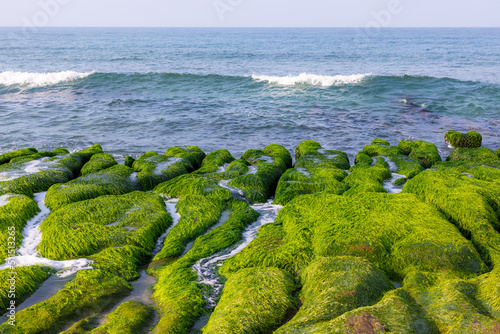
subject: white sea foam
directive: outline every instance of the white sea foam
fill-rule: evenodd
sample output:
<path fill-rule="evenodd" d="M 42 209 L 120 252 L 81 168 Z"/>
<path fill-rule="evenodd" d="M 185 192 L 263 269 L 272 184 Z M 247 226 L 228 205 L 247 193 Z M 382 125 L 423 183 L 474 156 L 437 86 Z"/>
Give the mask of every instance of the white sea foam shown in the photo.
<path fill-rule="evenodd" d="M 269 83 L 287 86 L 292 86 L 298 84 L 303 84 L 316 85 L 325 87 L 332 86 L 337 86 L 361 83 L 364 79 L 372 75 L 372 73 L 348 75 L 334 75 L 336 76 L 319 75 L 307 73 L 303 73 L 296 76 L 288 75 L 290 76 L 278 76 L 256 75 L 250 76 L 257 81 L 266 81 Z"/>
<path fill-rule="evenodd" d="M 8 204 L 8 203 L 10 199 L 13 195 L 4 195 L 0 196 L 0 207 L 5 205 Z"/>
<path fill-rule="evenodd" d="M 170 232 L 175 225 L 179 222 L 180 218 L 180 216 L 177 211 L 176 206 L 178 199 L 171 199 L 165 201 L 167 211 L 168 211 L 172 218 L 173 222 L 170 227 L 166 230 L 164 234 L 160 236 L 160 237 L 157 241 L 153 254 L 154 255 L 158 254 L 162 249 L 164 240 L 166 237 Z"/>
<path fill-rule="evenodd" d="M 94 72 L 81 73 L 73 71 L 67 71 L 47 73 L 37 73 L 21 72 L 8 71 L 0 73 L 0 85 L 10 86 L 11 85 L 17 85 L 35 87 L 45 86 L 57 84 L 59 83 L 72 81 L 84 78 L 94 73 Z"/>

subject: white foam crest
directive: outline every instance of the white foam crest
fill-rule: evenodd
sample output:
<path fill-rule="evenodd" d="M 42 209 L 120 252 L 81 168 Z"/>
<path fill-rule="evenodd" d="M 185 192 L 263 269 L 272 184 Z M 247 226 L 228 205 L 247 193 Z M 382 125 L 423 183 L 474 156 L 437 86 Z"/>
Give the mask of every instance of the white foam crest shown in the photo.
<path fill-rule="evenodd" d="M 217 169 L 216 173 L 220 173 L 225 172 L 227 168 L 230 164 L 228 163 L 226 163 L 224 164 L 218 168 L 218 171 Z"/>
<path fill-rule="evenodd" d="M 156 166 L 155 170 L 152 172 L 156 175 L 162 175 L 162 171 L 166 169 L 175 163 L 183 160 L 182 158 L 174 157 L 176 158 L 171 158 L 165 161 L 161 162 L 159 162 Z"/>
<path fill-rule="evenodd" d="M 227 184 L 233 180 L 229 179 L 231 180 L 223 180 L 218 183 L 219 186 L 224 188 L 228 190 L 232 193 L 236 194 L 242 197 L 244 196 L 244 192 L 240 189 L 233 187 Z"/>
<path fill-rule="evenodd" d="M 248 166 L 248 172 L 244 175 L 248 175 L 255 174 L 258 172 L 258 167 L 254 165 L 250 166 Z"/>
<path fill-rule="evenodd" d="M 0 197 L 0 207 L 6 205 L 10 200 L 10 198 L 14 195 L 3 195 L 1 196 Z"/>
<path fill-rule="evenodd" d="M 166 206 L 166 210 L 168 211 L 172 218 L 173 222 L 169 228 L 167 229 L 163 235 L 161 235 L 157 242 L 153 251 L 153 255 L 155 255 L 159 253 L 162 249 L 164 240 L 166 237 L 170 232 L 174 226 L 178 223 L 180 219 L 180 215 L 177 211 L 176 206 L 178 199 L 171 199 L 166 201 L 165 202 Z"/>
<path fill-rule="evenodd" d="M 288 75 L 290 76 L 278 76 L 256 75 L 250 76 L 257 81 L 266 81 L 269 83 L 287 86 L 292 86 L 298 84 L 306 84 L 326 87 L 331 86 L 337 86 L 353 84 L 359 84 L 366 78 L 373 75 L 372 73 L 361 74 L 328 76 L 326 75 L 319 75 L 307 73 L 302 73 L 296 76 Z"/>
<path fill-rule="evenodd" d="M 84 78 L 94 73 L 94 72 L 81 73 L 73 71 L 67 71 L 47 73 L 37 73 L 21 72 L 8 71 L 0 73 L 0 85 L 10 86 L 13 85 L 17 85 L 34 87 L 38 87 L 52 85 L 64 82 L 72 81 Z"/>
<path fill-rule="evenodd" d="M 43 159 L 34 160 L 24 163 L 24 168 L 20 170 L 16 170 L 8 171 L 0 173 L 0 181 L 8 181 L 13 180 L 20 177 L 25 176 L 39 172 L 43 170 L 54 168 L 56 161 L 49 161 L 48 158 L 41 158 Z"/>
<path fill-rule="evenodd" d="M 402 191 L 403 185 L 394 185 L 393 183 L 397 180 L 401 178 L 405 178 L 406 176 L 394 173 L 392 173 L 392 177 L 391 178 L 384 181 L 383 184 L 384 190 L 385 188 L 388 193 L 401 193 Z"/>
<path fill-rule="evenodd" d="M 272 204 L 273 198 L 266 203 L 252 205 L 251 207 L 261 215 L 259 217 L 254 223 L 247 227 L 243 233 L 243 241 L 229 252 L 223 251 L 212 256 L 199 260 L 193 267 L 198 277 L 198 283 L 211 286 L 213 289 L 213 293 L 207 297 L 207 303 L 209 307 L 215 307 L 217 302 L 218 296 L 222 290 L 223 285 L 219 280 L 217 269 L 223 261 L 234 256 L 240 252 L 246 247 L 255 239 L 261 226 L 274 222 L 279 212 L 284 207 Z"/>
<path fill-rule="evenodd" d="M 0 266 L 0 270 L 11 268 L 11 264 L 14 263 L 16 267 L 21 266 L 25 266 L 40 265 L 49 266 L 57 270 L 57 276 L 62 277 L 66 277 L 80 270 L 89 269 L 93 269 L 90 265 L 93 261 L 82 259 L 62 261 L 56 261 L 40 257 L 37 251 L 37 247 L 41 241 L 42 235 L 39 228 L 42 221 L 50 214 L 50 210 L 46 207 L 44 203 L 47 192 L 44 192 L 35 194 L 34 199 L 37 203 L 41 211 L 34 217 L 27 222 L 23 232 L 23 240 L 21 246 L 17 252 L 20 255 L 6 259 L 6 263 Z"/>

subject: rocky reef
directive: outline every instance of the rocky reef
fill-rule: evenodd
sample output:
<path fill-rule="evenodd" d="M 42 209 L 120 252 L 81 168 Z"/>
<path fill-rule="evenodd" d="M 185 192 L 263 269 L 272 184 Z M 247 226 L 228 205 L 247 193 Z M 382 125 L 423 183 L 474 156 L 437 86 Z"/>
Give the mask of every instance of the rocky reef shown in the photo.
<path fill-rule="evenodd" d="M 287 149 L 277 144 L 247 150 L 239 159 L 223 148 L 207 154 L 195 146 L 169 147 L 164 153 L 148 152 L 138 157 L 127 156 L 123 163 L 97 145 L 72 153 L 62 148 L 44 152 L 29 147 L 0 155 L 0 245 L 0 293 L 1 333 L 62 333 L 69 334 L 92 333 L 386 333 L 500 333 L 500 151 L 483 147 L 480 133 L 463 134 L 449 130 L 444 139 L 456 149 L 443 159 L 435 144 L 418 140 L 393 143 L 377 138 L 359 150 L 352 165 L 346 152 L 323 148 L 320 143 L 306 139 L 295 148 L 295 160 Z"/>

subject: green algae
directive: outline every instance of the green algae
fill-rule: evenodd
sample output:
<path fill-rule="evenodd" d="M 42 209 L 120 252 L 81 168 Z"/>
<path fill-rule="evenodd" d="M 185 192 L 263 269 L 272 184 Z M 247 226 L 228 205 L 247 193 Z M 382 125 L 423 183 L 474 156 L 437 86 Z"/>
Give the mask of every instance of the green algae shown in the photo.
<path fill-rule="evenodd" d="M 33 334 L 58 333 L 65 329 L 67 326 L 81 319 L 101 312 L 114 303 L 128 294 L 131 289 L 130 285 L 123 279 L 116 276 L 108 272 L 95 269 L 79 271 L 71 282 L 67 283 L 65 287 L 52 297 L 40 303 L 16 313 L 16 326 L 12 326 L 6 323 L 0 326 L 0 332 L 5 333 Z"/>
<path fill-rule="evenodd" d="M 52 151 L 49 151 L 39 152 L 35 154 L 18 157 L 11 159 L 10 162 L 11 164 L 18 163 L 24 163 L 43 158 L 49 157 L 53 157 L 59 155 L 67 155 L 71 153 L 66 149 L 60 148 Z"/>
<path fill-rule="evenodd" d="M 407 155 L 411 158 L 414 158 L 420 160 L 424 168 L 429 168 L 437 162 L 442 161 L 436 146 L 431 143 L 419 140 L 414 141 L 412 142 L 403 140 L 399 142 L 398 147 L 402 149 L 406 155 Z"/>
<path fill-rule="evenodd" d="M 460 147 L 467 148 L 477 148 L 481 147 L 482 143 L 482 137 L 479 133 L 472 131 L 468 132 L 465 134 L 459 132 L 453 131 L 448 131 L 445 135 L 445 139 L 451 146 L 456 148 Z"/>
<path fill-rule="evenodd" d="M 133 163 L 136 161 L 133 157 L 129 156 L 126 156 L 124 164 L 126 165 L 124 166 L 127 166 L 131 168 L 133 167 Z"/>
<path fill-rule="evenodd" d="M 145 265 L 151 257 L 147 251 L 140 247 L 129 245 L 119 247 L 110 247 L 88 258 L 93 261 L 92 266 L 93 268 L 107 271 L 128 281 L 132 281 L 137 279 L 141 276 L 138 272 L 139 267 Z"/>
<path fill-rule="evenodd" d="M 426 202 L 434 206 L 444 213 L 447 219 L 455 224 L 466 236 L 470 238 L 483 257 L 487 264 L 495 264 L 500 263 L 500 237 L 497 232 L 500 227 L 498 216 L 500 204 L 500 184 L 496 181 L 490 182 L 470 177 L 457 170 L 444 168 L 433 171 L 424 171 L 413 179 L 408 181 L 404 187 L 402 192 L 414 193 Z"/>
<path fill-rule="evenodd" d="M 42 240 L 38 248 L 42 256 L 57 260 L 69 259 L 88 256 L 112 246 L 134 245 L 151 251 L 155 246 L 156 240 L 172 222 L 171 217 L 165 209 L 165 204 L 162 198 L 156 194 L 140 192 L 133 192 L 128 194 L 115 196 L 111 195 L 69 204 L 51 213 L 41 224 Z"/>
<path fill-rule="evenodd" d="M 12 299 L 15 301 L 17 306 L 34 292 L 54 271 L 53 269 L 47 267 L 35 266 L 27 266 L 25 267 L 17 267 L 13 269 L 5 269 L 0 271 L 0 314 L 5 313 L 10 305 Z M 13 293 L 16 298 L 11 298 Z"/>
<path fill-rule="evenodd" d="M 379 157 L 375 159 L 376 163 L 372 165 L 367 165 L 363 163 L 359 163 L 353 166 L 349 170 L 350 174 L 342 181 L 351 188 L 343 193 L 346 197 L 360 193 L 371 192 L 380 192 L 384 193 L 387 192 L 381 184 L 384 180 L 389 179 L 392 175 L 388 167 L 388 165 L 383 158 Z"/>
<path fill-rule="evenodd" d="M 404 155 L 404 151 L 400 148 L 396 146 L 392 146 L 386 141 L 375 138 L 371 144 L 363 147 L 363 151 L 371 157 L 378 156 Z"/>
<path fill-rule="evenodd" d="M 34 148 L 24 148 L 26 149 L 22 149 L 14 151 L 1 154 L 0 155 L 0 165 L 7 163 L 11 161 L 11 159 L 15 158 L 34 154 L 38 153 L 38 151 Z"/>
<path fill-rule="evenodd" d="M 178 147 L 172 147 L 168 149 L 164 155 L 160 155 L 156 152 L 148 152 L 139 157 L 133 164 L 134 171 L 138 173 L 137 177 L 141 185 L 143 190 L 150 190 L 161 183 L 172 179 L 180 175 L 189 173 L 199 168 L 205 155 L 198 147 L 190 146 L 186 148 Z"/>
<path fill-rule="evenodd" d="M 105 195 L 119 195 L 132 192 L 132 191 L 139 190 L 139 186 L 131 176 L 133 172 L 132 169 L 123 165 L 115 165 L 115 166 L 102 170 L 96 173 L 83 176 L 63 184 L 54 185 L 48 190 L 46 198 L 46 205 L 52 210 L 56 210 L 66 205 L 71 203 L 94 198 Z"/>
<path fill-rule="evenodd" d="M 90 160 L 83 167 L 81 171 L 81 176 L 84 176 L 95 173 L 113 166 L 118 164 L 117 163 L 114 158 L 109 154 L 104 153 L 100 153 L 92 156 Z"/>
<path fill-rule="evenodd" d="M 180 333 L 187 332 L 193 325 L 197 317 L 204 313 L 206 303 L 204 298 L 205 286 L 197 283 L 197 275 L 193 272 L 192 267 L 198 260 L 208 257 L 233 245 L 242 238 L 243 229 L 257 219 L 258 214 L 245 203 L 240 201 L 230 201 L 229 206 L 231 213 L 226 222 L 194 240 L 193 247 L 182 257 L 174 263 L 149 271 L 158 278 L 158 282 L 154 287 L 153 297 L 160 307 L 161 311 L 160 321 L 153 331 L 157 333 Z"/>
<path fill-rule="evenodd" d="M 233 156 L 225 148 L 220 150 L 214 151 L 207 155 L 203 160 L 200 168 L 192 173 L 198 175 L 205 174 L 214 173 L 218 172 L 219 168 L 225 164 L 229 164 L 235 160 Z"/>
<path fill-rule="evenodd" d="M 396 333 L 410 333 L 433 334 L 440 333 L 434 323 L 422 309 L 405 290 L 400 289 L 389 291 L 376 305 L 362 307 L 348 312 L 331 321 L 320 323 L 311 327 L 302 333 L 385 333 L 389 332 Z"/>
<path fill-rule="evenodd" d="M 331 320 L 347 312 L 357 308 L 374 304 L 380 300 L 384 293 L 393 288 L 391 281 L 378 269 L 365 259 L 357 257 L 347 256 L 343 257 L 320 257 L 314 260 L 301 274 L 303 285 L 300 295 L 302 305 L 296 316 L 275 333 L 316 333 L 319 332 L 311 329 L 318 323 Z"/>
<path fill-rule="evenodd" d="M 393 182 L 393 184 L 398 186 L 403 185 L 405 184 L 408 179 L 406 178 L 401 178 L 397 179 L 397 180 Z"/>
<path fill-rule="evenodd" d="M 336 150 L 324 150 L 318 142 L 311 140 L 307 140 L 300 143 L 296 148 L 295 153 L 296 159 L 295 168 L 312 168 L 310 167 L 320 168 L 324 167 L 329 168 L 336 168 L 346 170 L 350 168 L 349 160 L 347 154 L 344 152 Z"/>
<path fill-rule="evenodd" d="M 500 157 L 500 146 L 495 152 L 497 155 L 498 156 Z"/>
<path fill-rule="evenodd" d="M 446 161 L 451 161 L 472 162 L 476 164 L 487 164 L 490 162 L 498 162 L 500 159 L 491 149 L 484 147 L 478 148 L 457 148 L 447 157 Z"/>
<path fill-rule="evenodd" d="M 34 217 L 40 210 L 35 201 L 24 195 L 15 195 L 8 198 L 8 203 L 0 207 L 0 244 L 3 245 L 0 249 L 0 263 L 3 263 L 5 258 L 9 257 L 16 254 L 9 253 L 9 249 L 18 249 L 22 243 L 23 237 L 22 232 L 24 227 L 28 220 Z M 12 242 L 15 244 L 8 244 Z"/>
<path fill-rule="evenodd" d="M 120 305 L 111 313 L 106 318 L 107 322 L 103 325 L 91 331 L 92 334 L 139 334 L 144 332 L 144 329 L 153 318 L 154 314 L 154 309 L 139 302 L 135 301 L 128 301 Z"/>
<path fill-rule="evenodd" d="M 259 269 L 243 269 L 229 277 L 219 303 L 215 309 L 207 325 L 203 328 L 202 333 L 257 333 L 268 332 L 276 328 L 284 321 L 288 311 L 296 308 L 296 300 L 293 296 L 297 286 L 292 275 L 275 268 L 261 268 Z"/>

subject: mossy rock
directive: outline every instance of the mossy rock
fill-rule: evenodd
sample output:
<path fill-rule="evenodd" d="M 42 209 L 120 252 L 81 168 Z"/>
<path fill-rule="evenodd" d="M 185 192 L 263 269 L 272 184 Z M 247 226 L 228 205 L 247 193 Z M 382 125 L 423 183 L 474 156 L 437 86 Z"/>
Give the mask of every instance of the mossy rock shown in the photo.
<path fill-rule="evenodd" d="M 274 268 L 243 269 L 230 276 L 225 285 L 221 298 L 208 323 L 203 329 L 202 333 L 215 333 L 219 334 L 228 333 L 258 333 L 269 332 L 278 327 L 283 322 L 288 311 L 296 308 L 296 301 L 293 295 L 296 286 L 293 276 L 281 270 Z"/>
<path fill-rule="evenodd" d="M 441 168 L 435 171 L 425 171 L 408 181 L 403 188 L 403 192 L 417 194 L 421 199 L 437 208 L 469 238 L 480 252 L 487 264 L 500 264 L 500 237 L 497 231 L 500 227 L 498 216 L 500 205 L 500 185 L 497 179 L 489 182 L 465 175 L 457 169 Z M 479 175 L 477 169 L 468 171 Z"/>
<path fill-rule="evenodd" d="M 301 142 L 295 149 L 296 161 L 294 168 L 336 168 L 346 170 L 350 168 L 349 160 L 347 154 L 344 152 L 336 150 L 324 150 L 318 142 L 311 140 Z"/>
<path fill-rule="evenodd" d="M 496 155 L 500 157 L 500 148 L 498 148 L 495 153 L 498 154 Z"/>
<path fill-rule="evenodd" d="M 136 161 L 133 157 L 129 156 L 126 156 L 124 164 L 129 167 L 131 168 L 133 167 L 133 163 Z"/>
<path fill-rule="evenodd" d="M 121 304 L 111 313 L 106 318 L 106 323 L 103 325 L 91 331 L 92 334 L 136 334 L 143 333 L 144 329 L 153 318 L 154 314 L 154 309 L 151 307 L 136 301 L 129 301 Z"/>
<path fill-rule="evenodd" d="M 390 291 L 377 303 L 372 306 L 365 306 L 345 313 L 341 316 L 330 321 L 327 321 L 310 326 L 307 331 L 302 331 L 302 333 L 388 333 L 411 333 L 434 334 L 441 333 L 432 321 L 422 309 L 405 290 L 399 289 Z"/>
<path fill-rule="evenodd" d="M 74 322 L 91 315 L 100 313 L 127 295 L 132 288 L 125 280 L 105 271 L 97 270 L 84 270 L 78 272 L 73 280 L 65 285 L 66 287 L 50 298 L 42 302 L 16 313 L 16 326 L 14 327 L 6 323 L 2 324 L 0 327 L 0 333 L 38 334 L 51 333 L 59 333 Z"/>
<path fill-rule="evenodd" d="M 0 165 L 10 162 L 11 159 L 18 157 L 26 156 L 38 153 L 38 151 L 34 148 L 24 148 L 26 149 L 22 149 L 5 153 L 1 154 L 0 155 Z"/>
<path fill-rule="evenodd" d="M 52 268 L 37 266 L 28 266 L 24 267 L 17 267 L 13 270 L 9 269 L 0 270 L 0 314 L 6 312 L 8 307 L 10 306 L 11 300 L 15 300 L 17 306 L 23 301 L 30 296 L 33 292 L 37 290 L 40 285 L 55 272 Z M 14 291 L 15 295 L 15 299 L 10 298 L 11 291 Z M 11 290 L 11 286 L 15 288 Z"/>
<path fill-rule="evenodd" d="M 500 159 L 491 149 L 484 147 L 478 148 L 457 148 L 447 157 L 446 161 L 455 162 L 453 161 L 471 162 L 478 165 L 487 164 L 491 161 L 498 162 Z"/>
<path fill-rule="evenodd" d="M 148 152 L 139 157 L 133 164 L 134 171 L 138 173 L 137 176 L 143 190 L 150 190 L 159 184 L 172 179 L 180 175 L 189 173 L 199 168 L 205 155 L 199 148 L 189 146 L 188 148 L 174 147 L 168 149 L 164 156 L 154 152 Z"/>
<path fill-rule="evenodd" d="M 151 251 L 155 246 L 156 240 L 172 222 L 171 217 L 165 209 L 164 200 L 156 194 L 140 192 L 133 192 L 128 194 L 116 196 L 112 195 L 99 197 L 94 199 L 69 204 L 51 213 L 42 223 L 40 228 L 43 235 L 42 240 L 38 248 L 42 256 L 52 259 L 59 260 L 78 258 L 91 255 L 112 246 L 134 245 Z"/>
<path fill-rule="evenodd" d="M 362 164 L 370 166 L 374 163 L 374 161 L 373 159 L 366 151 L 362 150 L 358 152 L 355 158 L 355 165 Z"/>
<path fill-rule="evenodd" d="M 398 147 L 402 149 L 403 152 L 411 158 L 420 160 L 424 168 L 429 168 L 437 162 L 442 161 L 436 146 L 431 143 L 419 140 L 414 141 L 412 142 L 403 140 L 399 142 Z"/>
<path fill-rule="evenodd" d="M 10 160 L 10 163 L 24 163 L 39 159 L 53 157 L 59 155 L 68 155 L 71 153 L 66 149 L 60 148 L 52 151 L 37 152 L 39 153 L 23 156 L 17 157 Z"/>
<path fill-rule="evenodd" d="M 466 134 L 454 131 L 448 131 L 445 135 L 445 139 L 452 147 L 457 148 L 477 148 L 481 147 L 482 143 L 482 137 L 479 133 L 472 131 L 466 133 Z"/>
<path fill-rule="evenodd" d="M 203 160 L 200 169 L 199 169 L 192 173 L 198 175 L 214 173 L 221 171 L 221 167 L 234 161 L 235 159 L 228 150 L 224 149 L 214 151 L 208 154 Z"/>
<path fill-rule="evenodd" d="M 346 256 L 344 257 L 320 257 L 313 261 L 301 274 L 303 285 L 300 295 L 302 305 L 296 316 L 275 333 L 318 333 L 312 329 L 319 323 L 332 320 L 346 312 L 365 306 L 369 306 L 378 302 L 385 292 L 393 289 L 393 285 L 383 272 L 375 267 L 364 258 Z"/>
<path fill-rule="evenodd" d="M 403 155 L 404 155 L 404 151 L 396 146 L 391 146 L 387 141 L 379 139 L 374 139 L 371 144 L 363 147 L 363 151 L 371 157 L 378 156 Z"/>
<path fill-rule="evenodd" d="M 46 205 L 52 210 L 56 210 L 71 203 L 94 198 L 105 195 L 119 195 L 129 193 L 140 189 L 140 186 L 132 176 L 133 170 L 123 165 L 114 165 L 114 166 L 100 171 L 96 173 L 80 177 L 65 184 L 58 184 L 53 186 L 48 190 L 46 198 Z"/>
<path fill-rule="evenodd" d="M 495 316 L 490 313 L 492 308 L 489 300 L 484 298 L 484 288 L 489 282 L 484 285 L 484 281 L 492 277 L 490 273 L 473 279 L 466 280 L 449 278 L 445 275 L 417 272 L 410 275 L 405 279 L 404 286 L 427 313 L 438 328 L 440 333 L 470 333 L 474 332 L 483 333 L 496 333 L 500 327 L 500 323 Z M 487 291 L 490 296 L 499 291 L 497 287 L 497 291 Z M 498 295 L 496 299 L 498 302 Z"/>
<path fill-rule="evenodd" d="M 118 164 L 116 161 L 110 154 L 103 153 L 99 153 L 92 156 L 90 160 L 83 167 L 81 171 L 81 176 L 85 176 L 91 174 L 96 173 L 103 170 Z"/>
<path fill-rule="evenodd" d="M 350 196 L 363 193 L 372 192 L 378 192 L 387 193 L 386 189 L 382 186 L 382 182 L 387 179 L 391 178 L 392 174 L 386 161 L 381 157 L 375 158 L 376 163 L 372 165 L 361 163 L 357 164 L 349 169 L 350 174 L 342 181 L 351 188 L 343 193 L 344 196 Z"/>
<path fill-rule="evenodd" d="M 105 248 L 106 249 L 88 258 L 93 261 L 92 266 L 93 268 L 107 271 L 128 281 L 132 281 L 139 278 L 141 276 L 138 272 L 139 267 L 145 265 L 151 259 L 151 255 L 144 249 L 136 246 L 126 245 L 127 246 Z"/>
<path fill-rule="evenodd" d="M 485 272 L 486 267 L 470 241 L 463 237 L 456 228 L 450 223 L 436 210 L 419 200 L 415 195 L 405 194 L 365 193 L 348 197 L 328 194 L 306 195 L 298 197 L 288 204 L 279 214 L 276 222 L 283 225 L 286 242 L 301 243 L 303 248 L 310 248 L 315 256 L 363 256 L 383 270 L 392 278 L 397 279 L 403 277 L 415 268 L 433 271 L 447 270 L 460 277 Z"/>
<path fill-rule="evenodd" d="M 8 202 L 0 207 L 0 244 L 5 246 L 0 248 L 0 263 L 3 263 L 5 258 L 10 257 L 8 245 L 9 243 L 9 237 L 15 238 L 15 249 L 18 249 L 22 243 L 23 237 L 23 230 L 28 220 L 34 217 L 40 210 L 35 201 L 24 195 L 4 195 L 0 197 L 0 201 Z"/>

